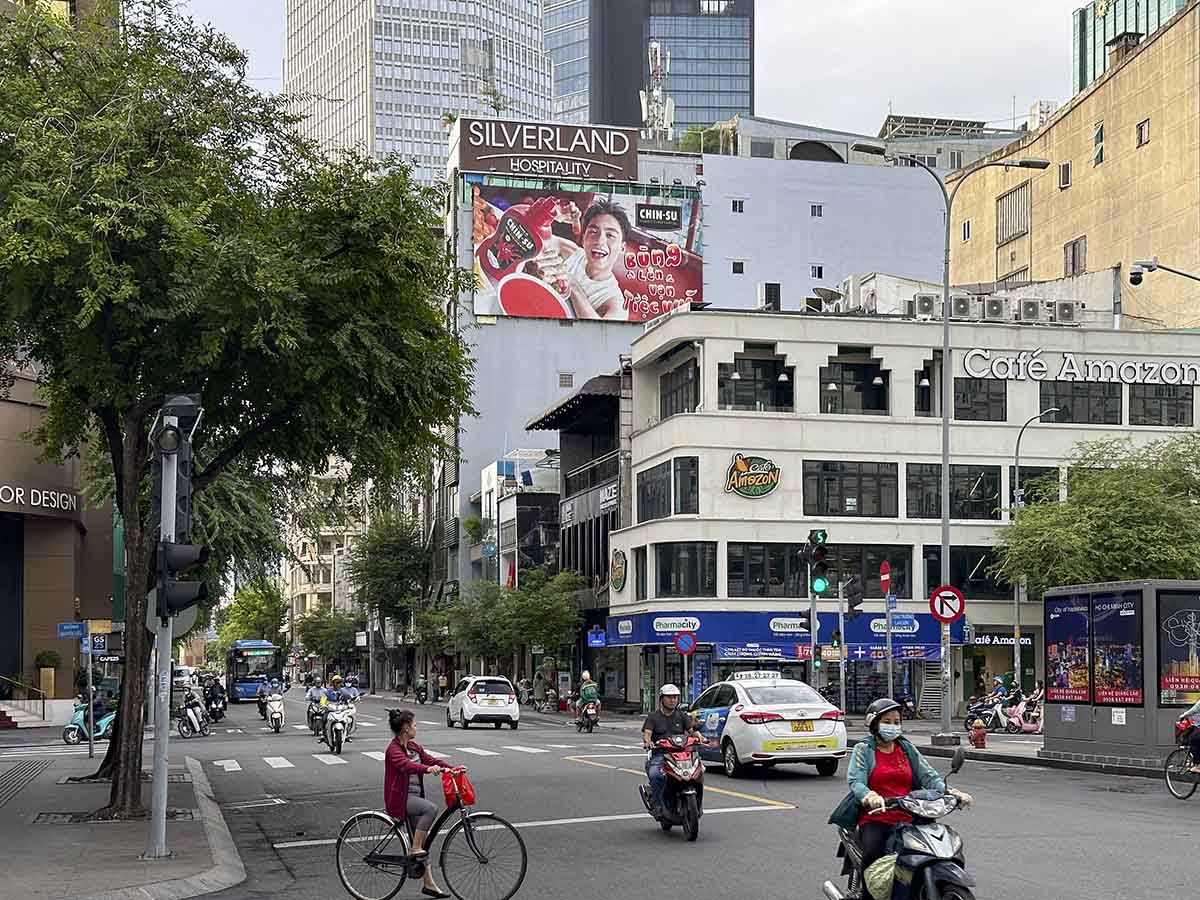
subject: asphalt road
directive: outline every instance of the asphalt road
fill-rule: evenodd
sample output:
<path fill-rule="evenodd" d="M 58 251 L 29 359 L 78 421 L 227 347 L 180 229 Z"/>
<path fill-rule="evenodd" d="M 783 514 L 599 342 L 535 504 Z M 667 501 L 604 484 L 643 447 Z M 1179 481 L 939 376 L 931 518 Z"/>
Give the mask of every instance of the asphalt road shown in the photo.
<path fill-rule="evenodd" d="M 529 852 L 529 873 L 518 897 L 539 900 L 673 896 L 775 900 L 821 897 L 820 883 L 836 873 L 834 834 L 825 819 L 845 792 L 844 767 L 835 778 L 821 778 L 809 767 L 783 767 L 734 781 L 712 769 L 706 777 L 706 810 L 698 843 L 687 844 L 677 831 L 665 835 L 643 811 L 637 793 L 642 763 L 635 722 L 622 718 L 591 736 L 579 736 L 559 720 L 529 715 L 518 731 L 490 728 L 446 729 L 444 706 L 416 707 L 420 741 L 437 754 L 468 765 L 479 793 L 478 808 L 494 810 L 519 826 Z M 979 881 L 979 898 L 1097 900 L 1191 895 L 1200 881 L 1200 796 L 1190 804 L 1173 800 L 1159 781 L 970 762 L 955 783 L 976 795 L 976 809 L 947 819 L 964 836 L 968 866 Z M 304 705 L 296 698 L 287 703 L 288 725 L 281 736 L 265 731 L 252 703 L 236 706 L 208 739 L 172 740 L 173 762 L 185 754 L 201 759 L 250 875 L 246 884 L 214 896 L 226 900 L 271 897 L 323 900 L 345 896 L 335 870 L 333 841 L 343 820 L 356 811 L 381 806 L 382 754 L 390 737 L 381 700 L 362 702 L 358 738 L 335 760 L 302 726 Z M 420 896 L 415 886 L 406 886 L 399 896 Z M 436 779 L 427 779 L 427 787 L 440 794 Z"/>

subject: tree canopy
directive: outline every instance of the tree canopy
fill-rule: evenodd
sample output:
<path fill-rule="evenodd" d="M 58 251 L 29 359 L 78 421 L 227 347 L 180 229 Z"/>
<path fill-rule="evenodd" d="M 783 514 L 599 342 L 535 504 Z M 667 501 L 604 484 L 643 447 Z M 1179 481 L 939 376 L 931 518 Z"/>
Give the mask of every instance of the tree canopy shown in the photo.
<path fill-rule="evenodd" d="M 231 604 L 219 610 L 216 617 L 218 632 L 217 646 L 222 651 L 226 650 L 235 639 L 259 639 L 277 642 L 286 619 L 287 603 L 276 584 L 269 581 L 262 581 L 237 590 Z"/>
<path fill-rule="evenodd" d="M 362 607 L 375 611 L 382 617 L 388 617 L 407 622 L 422 597 L 430 560 L 419 522 L 403 513 L 389 509 L 375 515 L 366 534 L 348 553 L 348 573 L 354 588 L 354 598 Z"/>
<path fill-rule="evenodd" d="M 356 632 L 365 626 L 365 621 L 361 618 L 326 607 L 322 607 L 299 618 L 296 623 L 297 638 L 305 651 L 316 654 L 327 661 L 352 655 L 356 652 L 355 640 Z"/>
<path fill-rule="evenodd" d="M 541 569 L 532 569 L 521 574 L 519 588 L 504 588 L 491 581 L 476 581 L 465 586 L 447 610 L 451 633 L 456 644 L 471 656 L 491 657 L 509 654 L 523 646 L 540 645 L 551 654 L 572 641 L 579 621 L 576 593 L 586 585 L 585 579 L 571 573 L 554 573 Z"/>

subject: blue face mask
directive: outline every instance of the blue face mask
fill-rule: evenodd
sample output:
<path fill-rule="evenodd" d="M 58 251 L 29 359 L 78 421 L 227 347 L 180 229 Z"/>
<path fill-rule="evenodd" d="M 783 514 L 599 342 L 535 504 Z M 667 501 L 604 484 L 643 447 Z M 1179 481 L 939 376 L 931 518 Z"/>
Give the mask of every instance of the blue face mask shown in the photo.
<path fill-rule="evenodd" d="M 881 723 L 878 729 L 879 736 L 885 741 L 892 742 L 898 739 L 902 733 L 902 728 L 901 724 Z"/>

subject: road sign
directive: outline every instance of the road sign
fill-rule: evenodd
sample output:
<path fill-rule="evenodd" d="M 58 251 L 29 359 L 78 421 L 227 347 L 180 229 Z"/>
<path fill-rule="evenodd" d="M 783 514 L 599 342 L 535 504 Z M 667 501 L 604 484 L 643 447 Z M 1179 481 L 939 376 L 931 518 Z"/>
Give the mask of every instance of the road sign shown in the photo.
<path fill-rule="evenodd" d="M 880 564 L 879 570 L 881 591 L 885 596 L 890 594 L 891 568 L 888 560 L 883 560 Z"/>
<path fill-rule="evenodd" d="M 606 647 L 606 632 L 601 628 L 597 626 L 592 628 L 587 635 L 589 647 Z"/>
<path fill-rule="evenodd" d="M 697 644 L 697 638 L 694 632 L 686 631 L 680 631 L 675 634 L 674 639 L 674 648 L 681 654 L 686 656 L 691 654 L 695 651 Z"/>
<path fill-rule="evenodd" d="M 107 634 L 94 634 L 91 635 L 91 648 L 93 653 L 107 652 Z"/>
<path fill-rule="evenodd" d="M 897 598 L 895 594 L 889 593 L 886 598 L 887 604 L 887 609 L 892 610 L 898 609 Z"/>
<path fill-rule="evenodd" d="M 496 545 L 494 541 L 487 541 L 483 543 L 482 554 L 485 558 L 492 558 L 496 556 Z"/>
<path fill-rule="evenodd" d="M 942 622 L 949 624 L 962 617 L 965 611 L 965 598 L 962 592 L 953 586 L 943 585 L 935 589 L 930 598 L 930 609 L 933 615 Z"/>
<path fill-rule="evenodd" d="M 106 654 L 95 657 L 96 661 L 100 663 L 124 663 L 124 656 L 117 654 Z"/>
<path fill-rule="evenodd" d="M 57 635 L 59 639 L 83 639 L 86 635 L 86 624 L 82 622 L 65 622 L 57 624 Z"/>

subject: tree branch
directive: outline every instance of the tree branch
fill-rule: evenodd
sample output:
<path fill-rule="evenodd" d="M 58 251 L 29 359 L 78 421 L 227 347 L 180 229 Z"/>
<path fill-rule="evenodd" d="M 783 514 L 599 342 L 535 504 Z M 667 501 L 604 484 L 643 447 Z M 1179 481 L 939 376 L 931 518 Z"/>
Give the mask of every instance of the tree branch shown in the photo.
<path fill-rule="evenodd" d="M 112 463 L 115 477 L 115 500 L 119 512 L 125 516 L 123 487 L 124 483 L 123 472 L 124 448 L 120 427 L 116 411 L 110 405 L 94 411 L 102 425 Z"/>
<path fill-rule="evenodd" d="M 258 438 L 285 424 L 299 409 L 299 399 L 288 402 L 284 407 L 271 413 L 256 425 L 246 430 L 213 458 L 193 480 L 193 493 L 200 493 L 226 468 Z"/>

